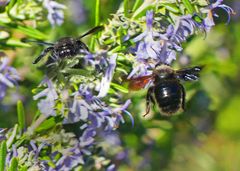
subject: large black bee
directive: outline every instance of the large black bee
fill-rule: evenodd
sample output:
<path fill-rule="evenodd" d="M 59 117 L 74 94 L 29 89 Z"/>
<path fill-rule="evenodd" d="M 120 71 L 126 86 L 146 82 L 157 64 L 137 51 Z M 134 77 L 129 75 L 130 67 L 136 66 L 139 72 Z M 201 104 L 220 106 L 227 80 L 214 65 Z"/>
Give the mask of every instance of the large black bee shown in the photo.
<path fill-rule="evenodd" d="M 33 62 L 33 64 L 37 64 L 40 60 L 50 52 L 52 52 L 51 53 L 50 57 L 53 58 L 49 60 L 55 60 L 60 59 L 73 57 L 84 52 L 89 51 L 89 50 L 85 43 L 82 42 L 81 39 L 82 38 L 92 33 L 99 31 L 103 29 L 103 26 L 98 26 L 93 28 L 84 34 L 77 38 L 68 37 L 64 37 L 60 39 L 54 43 L 45 42 L 41 41 L 29 40 L 23 40 L 23 42 L 35 42 L 42 45 L 46 45 L 50 46 L 48 47 L 42 51 L 42 52 Z"/>
<path fill-rule="evenodd" d="M 162 64 L 157 66 L 151 75 L 135 78 L 130 81 L 129 88 L 133 90 L 138 90 L 142 88 L 151 81 L 153 84 L 148 90 L 146 98 L 146 112 L 145 117 L 150 111 L 151 103 L 154 105 L 156 102 L 162 115 L 170 116 L 184 110 L 185 100 L 185 91 L 183 86 L 180 81 L 191 81 L 198 80 L 199 74 L 203 67 L 202 66 L 198 66 L 190 68 L 182 69 L 178 70 L 174 70 L 169 66 Z"/>

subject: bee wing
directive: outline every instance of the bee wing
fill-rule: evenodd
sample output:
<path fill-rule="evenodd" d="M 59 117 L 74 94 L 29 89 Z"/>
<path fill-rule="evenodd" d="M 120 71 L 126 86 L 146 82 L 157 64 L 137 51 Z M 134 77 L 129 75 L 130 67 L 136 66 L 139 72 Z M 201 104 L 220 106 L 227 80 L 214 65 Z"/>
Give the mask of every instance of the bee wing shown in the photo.
<path fill-rule="evenodd" d="M 82 35 L 77 38 L 80 39 L 90 34 L 103 30 L 105 28 L 102 26 L 97 26 L 93 28 L 88 31 Z"/>
<path fill-rule="evenodd" d="M 191 81 L 198 80 L 198 79 L 200 75 L 200 71 L 202 70 L 203 66 L 196 66 L 196 67 L 181 69 L 176 71 L 176 75 L 178 79 L 186 81 Z"/>
<path fill-rule="evenodd" d="M 139 90 L 143 88 L 153 79 L 153 75 L 146 75 L 148 76 L 144 76 L 136 78 L 135 78 L 128 80 L 129 82 L 128 88 L 131 90 Z"/>

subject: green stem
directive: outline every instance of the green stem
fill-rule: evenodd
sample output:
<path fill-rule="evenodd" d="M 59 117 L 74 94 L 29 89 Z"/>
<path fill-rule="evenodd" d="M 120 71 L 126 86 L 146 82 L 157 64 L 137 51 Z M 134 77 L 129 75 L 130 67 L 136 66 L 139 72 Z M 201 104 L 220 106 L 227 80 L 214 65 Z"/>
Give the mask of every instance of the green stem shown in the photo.
<path fill-rule="evenodd" d="M 95 13 L 95 26 L 98 26 L 100 23 L 100 0 L 96 0 Z"/>
<path fill-rule="evenodd" d="M 96 0 L 95 5 L 96 3 L 95 10 L 95 26 L 99 26 L 100 22 L 100 0 Z M 95 47 L 96 37 L 98 36 L 93 36 L 90 43 L 90 50 L 93 51 Z"/>
<path fill-rule="evenodd" d="M 127 17 L 128 17 L 128 0 L 124 0 L 124 16 Z"/>

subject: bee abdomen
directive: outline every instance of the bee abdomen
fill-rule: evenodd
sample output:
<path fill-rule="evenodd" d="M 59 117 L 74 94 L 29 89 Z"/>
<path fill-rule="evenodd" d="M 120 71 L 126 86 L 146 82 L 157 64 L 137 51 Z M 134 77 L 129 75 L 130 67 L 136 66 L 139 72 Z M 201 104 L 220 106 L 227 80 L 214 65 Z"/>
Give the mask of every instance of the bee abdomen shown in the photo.
<path fill-rule="evenodd" d="M 184 96 L 184 90 L 183 88 L 178 81 L 171 80 L 169 81 L 165 81 L 160 84 L 159 83 L 156 87 L 155 85 L 155 98 L 161 113 L 165 115 L 171 115 L 183 110 Z"/>

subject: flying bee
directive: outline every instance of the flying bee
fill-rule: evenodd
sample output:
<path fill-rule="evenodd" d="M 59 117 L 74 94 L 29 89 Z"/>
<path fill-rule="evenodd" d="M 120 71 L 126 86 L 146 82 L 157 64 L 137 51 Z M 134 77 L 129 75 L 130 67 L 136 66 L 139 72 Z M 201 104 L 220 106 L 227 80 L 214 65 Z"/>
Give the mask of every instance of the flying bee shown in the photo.
<path fill-rule="evenodd" d="M 48 47 L 42 51 L 42 52 L 33 62 L 33 64 L 36 64 L 44 57 L 49 53 L 51 53 L 50 56 L 53 59 L 50 59 L 50 61 L 52 60 L 54 61 L 58 59 L 70 58 L 87 51 L 88 52 L 89 50 L 85 43 L 82 42 L 81 39 L 82 38 L 92 33 L 99 31 L 103 29 L 103 26 L 98 26 L 93 28 L 77 38 L 68 37 L 64 37 L 60 39 L 54 43 L 45 42 L 41 41 L 31 40 L 26 39 L 22 41 L 25 42 L 33 42 L 37 43 L 41 45 L 46 45 L 50 47 Z"/>
<path fill-rule="evenodd" d="M 169 66 L 162 64 L 154 68 L 153 74 L 137 78 L 131 79 L 129 84 L 129 88 L 133 90 L 138 90 L 145 87 L 149 83 L 153 83 L 148 90 L 146 98 L 146 112 L 145 116 L 150 112 L 151 102 L 154 106 L 156 102 L 161 114 L 167 116 L 171 116 L 177 113 L 184 111 L 185 107 L 185 90 L 183 86 L 180 81 L 193 81 L 198 80 L 200 72 L 203 67 L 201 66 L 196 66 L 191 68 L 187 68 L 178 70 L 174 70 Z"/>

